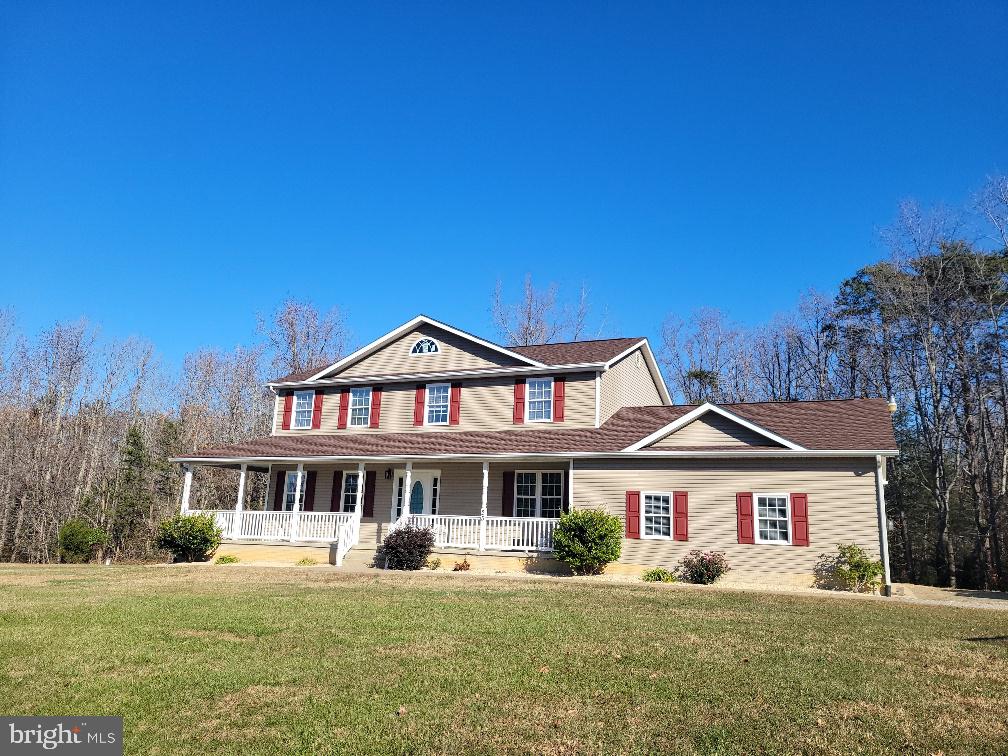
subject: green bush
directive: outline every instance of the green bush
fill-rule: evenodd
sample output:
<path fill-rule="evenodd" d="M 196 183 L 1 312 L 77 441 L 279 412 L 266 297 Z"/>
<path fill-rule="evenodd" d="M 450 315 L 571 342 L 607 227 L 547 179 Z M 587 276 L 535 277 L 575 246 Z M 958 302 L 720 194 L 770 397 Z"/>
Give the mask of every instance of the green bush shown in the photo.
<path fill-rule="evenodd" d="M 94 558 L 98 549 L 107 542 L 107 535 L 104 530 L 93 526 L 81 519 L 70 519 L 58 531 L 58 549 L 60 561 L 66 563 L 85 563 Z"/>
<path fill-rule="evenodd" d="M 837 544 L 837 554 L 821 554 L 814 570 L 816 587 L 855 592 L 874 592 L 880 587 L 883 574 L 883 566 L 881 561 L 870 559 L 863 549 L 852 542 L 851 544 Z"/>
<path fill-rule="evenodd" d="M 206 561 L 210 559 L 220 544 L 222 534 L 213 517 L 205 514 L 194 514 L 192 515 L 178 515 L 162 522 L 159 527 L 155 540 L 156 547 L 166 550 L 172 553 L 176 562 Z"/>
<path fill-rule="evenodd" d="M 566 563 L 575 574 L 584 575 L 601 573 L 607 564 L 617 560 L 621 553 L 623 526 L 619 518 L 597 510 L 585 509 L 570 512 L 562 515 L 553 532 L 554 555 L 557 559 Z"/>
<path fill-rule="evenodd" d="M 434 532 L 428 528 L 418 528 L 411 526 L 404 526 L 394 531 L 385 537 L 375 563 L 384 565 L 386 569 L 409 570 L 418 570 L 424 567 L 433 549 L 434 543 Z"/>
<path fill-rule="evenodd" d="M 441 565 L 441 559 L 436 557 L 428 559 L 427 564 L 427 569 L 434 571 L 439 569 Z"/>
<path fill-rule="evenodd" d="M 215 564 L 235 564 L 241 562 L 238 556 L 232 555 L 221 555 L 215 559 Z"/>
<path fill-rule="evenodd" d="M 663 568 L 653 568 L 642 573 L 642 580 L 646 582 L 657 582 L 670 583 L 677 582 L 678 578 L 673 572 Z"/>
<path fill-rule="evenodd" d="M 703 552 L 699 550 L 692 550 L 679 563 L 677 569 L 679 578 L 686 582 L 708 585 L 713 583 L 731 569 L 724 554 L 720 552 Z"/>

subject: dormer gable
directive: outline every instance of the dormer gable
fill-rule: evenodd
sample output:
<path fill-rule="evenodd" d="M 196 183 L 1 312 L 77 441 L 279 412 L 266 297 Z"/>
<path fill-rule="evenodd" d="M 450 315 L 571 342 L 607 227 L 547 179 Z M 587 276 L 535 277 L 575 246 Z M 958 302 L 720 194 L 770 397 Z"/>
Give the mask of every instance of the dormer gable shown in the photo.
<path fill-rule="evenodd" d="M 724 408 L 706 402 L 628 448 L 627 451 L 671 449 L 679 448 L 698 449 L 706 448 L 721 449 L 734 447 L 743 448 L 783 448 L 800 451 L 803 447 Z"/>

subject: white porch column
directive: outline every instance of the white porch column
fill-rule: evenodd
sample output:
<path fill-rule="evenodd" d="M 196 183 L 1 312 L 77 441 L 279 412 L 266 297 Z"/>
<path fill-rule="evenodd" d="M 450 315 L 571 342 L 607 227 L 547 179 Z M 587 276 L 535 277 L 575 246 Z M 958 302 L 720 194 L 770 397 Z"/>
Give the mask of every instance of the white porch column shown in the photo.
<path fill-rule="evenodd" d="M 479 550 L 484 551 L 486 547 L 486 526 L 488 495 L 489 467 L 489 462 L 484 461 L 482 465 L 482 480 L 480 526 L 479 539 Z"/>
<path fill-rule="evenodd" d="M 362 520 L 363 512 L 363 500 L 365 480 L 365 466 L 362 462 L 358 464 L 358 481 L 355 504 L 355 514 L 358 521 Z"/>
<path fill-rule="evenodd" d="M 184 475 L 184 480 L 181 503 L 181 507 L 180 511 L 182 515 L 188 514 L 189 508 L 192 480 L 193 473 L 191 465 L 183 465 Z"/>
<path fill-rule="evenodd" d="M 412 462 L 408 460 L 405 464 L 404 487 L 403 504 L 402 502 L 403 510 L 400 516 L 406 516 L 409 511 L 409 504 L 412 480 Z"/>
<path fill-rule="evenodd" d="M 888 546 L 887 519 L 884 489 L 887 483 L 886 476 L 886 458 L 878 454 L 876 461 L 877 510 L 878 516 L 880 544 L 880 553 L 883 566 L 884 578 L 883 594 L 891 597 L 892 589 Z"/>
<path fill-rule="evenodd" d="M 241 523 L 244 504 L 247 469 L 247 464 L 243 463 L 240 468 L 240 472 L 235 510 L 232 526 L 231 538 L 239 538 L 241 535 Z"/>
<path fill-rule="evenodd" d="M 573 498 L 574 476 L 574 459 L 570 458 L 567 484 L 566 489 L 566 499 L 567 511 L 569 512 L 573 511 Z"/>
<path fill-rule="evenodd" d="M 299 514 L 301 507 L 301 488 L 304 475 L 304 467 L 303 463 L 299 463 L 297 469 L 296 482 L 291 517 L 289 540 L 292 542 L 297 539 L 299 527 Z"/>

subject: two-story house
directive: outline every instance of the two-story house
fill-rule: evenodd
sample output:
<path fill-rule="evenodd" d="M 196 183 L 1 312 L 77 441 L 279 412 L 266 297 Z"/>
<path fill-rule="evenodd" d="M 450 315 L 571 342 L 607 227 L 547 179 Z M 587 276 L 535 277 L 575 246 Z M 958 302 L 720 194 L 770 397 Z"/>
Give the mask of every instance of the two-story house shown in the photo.
<path fill-rule="evenodd" d="M 688 406 L 673 404 L 646 338 L 623 338 L 506 348 L 421 315 L 326 368 L 285 377 L 269 384 L 276 396 L 272 435 L 246 443 L 199 451 L 178 460 L 187 468 L 181 508 L 187 511 L 194 464 L 240 469 L 237 505 L 215 512 L 226 536 L 236 542 L 331 544 L 332 562 L 339 565 L 351 549 L 373 552 L 390 530 L 409 522 L 434 529 L 437 548 L 452 553 L 507 555 L 549 554 L 556 519 L 572 508 L 601 508 L 622 518 L 626 537 L 618 569 L 633 571 L 652 566 L 671 566 L 690 549 L 723 550 L 734 570 L 758 579 L 807 579 L 820 553 L 852 540 L 886 561 L 884 494 L 885 457 L 897 454 L 888 404 L 882 399 Z M 243 507 L 245 475 L 250 470 L 269 472 L 270 486 L 263 511 Z"/>

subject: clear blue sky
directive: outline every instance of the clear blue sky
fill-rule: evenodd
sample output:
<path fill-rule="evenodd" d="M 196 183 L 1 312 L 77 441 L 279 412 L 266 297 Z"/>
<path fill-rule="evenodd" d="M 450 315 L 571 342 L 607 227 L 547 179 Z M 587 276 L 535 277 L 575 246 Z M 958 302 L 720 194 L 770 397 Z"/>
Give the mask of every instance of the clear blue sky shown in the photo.
<path fill-rule="evenodd" d="M 611 331 L 655 336 L 665 315 L 709 304 L 751 323 L 790 307 L 808 286 L 831 292 L 842 279 L 883 253 L 874 237 L 904 196 L 959 204 L 993 170 L 1008 170 L 1008 2 L 983 3 L 494 4 L 173 3 L 49 3 L 7 2 L 0 11 L 0 253 L 5 261 L 0 304 L 13 305 L 27 331 L 86 314 L 112 336 L 141 335 L 153 341 L 170 364 L 200 345 L 232 346 L 253 336 L 254 315 L 291 294 L 344 308 L 357 341 L 369 340 L 420 311 L 492 337 L 488 298 L 498 277 L 515 290 L 526 271 L 571 293 L 583 279 L 610 312 Z"/>

